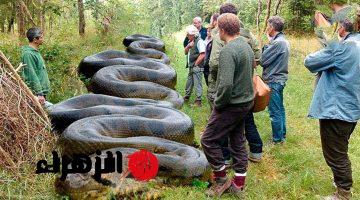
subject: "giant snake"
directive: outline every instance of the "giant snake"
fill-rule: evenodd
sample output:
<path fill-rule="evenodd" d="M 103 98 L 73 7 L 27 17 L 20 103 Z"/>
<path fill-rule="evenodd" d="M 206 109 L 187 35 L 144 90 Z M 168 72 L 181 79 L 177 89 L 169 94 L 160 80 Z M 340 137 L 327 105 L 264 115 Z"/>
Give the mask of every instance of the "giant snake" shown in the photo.
<path fill-rule="evenodd" d="M 181 95 L 175 91 L 176 79 L 176 72 L 169 64 L 170 60 L 164 52 L 166 47 L 162 41 L 154 37 L 136 34 L 125 38 L 123 44 L 127 47 L 127 51 L 110 50 L 86 57 L 81 62 L 78 69 L 80 75 L 89 81 L 88 89 L 95 94 L 87 94 L 72 98 L 53 106 L 50 112 L 54 129 L 60 134 L 58 143 L 62 151 L 62 155 L 71 156 L 75 154 L 82 154 L 91 155 L 93 160 L 95 151 L 100 150 L 104 155 L 106 151 L 121 151 L 125 156 L 140 149 L 145 149 L 154 153 L 159 161 L 159 175 L 170 177 L 188 177 L 201 176 L 208 168 L 207 160 L 202 152 L 188 145 L 192 144 L 194 139 L 194 126 L 192 120 L 185 114 L 178 110 L 182 107 L 183 101 Z M 87 174 L 70 174 L 64 182 L 57 180 L 58 190 L 67 193 L 82 193 L 88 191 L 100 190 L 101 184 L 93 180 L 91 176 L 93 170 Z M 118 184 L 120 175 L 114 173 L 101 176 L 114 187 Z M 127 166 L 126 159 L 122 160 L 125 168 Z"/>

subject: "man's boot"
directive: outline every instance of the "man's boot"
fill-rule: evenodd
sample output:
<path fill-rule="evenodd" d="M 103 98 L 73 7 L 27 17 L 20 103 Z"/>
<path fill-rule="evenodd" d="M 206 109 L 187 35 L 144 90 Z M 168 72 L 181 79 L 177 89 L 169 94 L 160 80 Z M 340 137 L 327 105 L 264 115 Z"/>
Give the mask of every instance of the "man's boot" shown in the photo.
<path fill-rule="evenodd" d="M 190 97 L 188 96 L 184 96 L 183 99 L 185 103 L 189 101 Z"/>
<path fill-rule="evenodd" d="M 219 198 L 231 185 L 232 181 L 225 176 L 226 177 L 215 177 L 214 184 L 206 191 L 206 195 L 213 198 L 215 197 Z"/>
<path fill-rule="evenodd" d="M 195 106 L 200 107 L 202 107 L 202 103 L 201 100 L 197 100 L 194 102 Z"/>
<path fill-rule="evenodd" d="M 351 190 L 346 190 L 342 188 L 338 187 L 337 186 L 337 190 L 333 195 L 322 198 L 322 200 L 350 200 L 352 196 Z"/>

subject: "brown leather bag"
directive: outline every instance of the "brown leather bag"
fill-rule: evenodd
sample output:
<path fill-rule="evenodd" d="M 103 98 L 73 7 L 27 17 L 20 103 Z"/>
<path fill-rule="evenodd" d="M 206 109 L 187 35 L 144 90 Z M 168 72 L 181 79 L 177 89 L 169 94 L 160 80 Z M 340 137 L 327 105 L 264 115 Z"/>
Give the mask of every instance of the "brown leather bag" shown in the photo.
<path fill-rule="evenodd" d="M 268 105 L 270 100 L 271 90 L 270 88 L 263 80 L 259 75 L 254 75 L 253 79 L 254 89 L 254 93 L 255 97 L 254 102 L 254 107 L 253 112 L 259 112 L 265 110 L 265 109 Z"/>

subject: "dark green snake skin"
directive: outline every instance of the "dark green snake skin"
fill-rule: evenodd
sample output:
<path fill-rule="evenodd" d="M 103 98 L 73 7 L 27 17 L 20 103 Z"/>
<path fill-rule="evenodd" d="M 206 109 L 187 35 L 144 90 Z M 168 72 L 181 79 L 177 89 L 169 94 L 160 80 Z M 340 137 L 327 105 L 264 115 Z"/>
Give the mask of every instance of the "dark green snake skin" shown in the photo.
<path fill-rule="evenodd" d="M 90 155 L 99 150 L 104 153 L 110 149 L 114 152 L 119 149 L 125 156 L 140 149 L 145 149 L 154 153 L 159 161 L 159 176 L 172 177 L 189 177 L 200 176 L 206 172 L 209 166 L 203 152 L 188 145 L 192 144 L 194 139 L 194 126 L 192 120 L 185 114 L 178 110 L 182 107 L 183 101 L 181 96 L 174 90 L 176 83 L 176 71 L 169 65 L 169 59 L 164 52 L 165 46 L 161 40 L 153 37 L 136 34 L 125 38 L 123 44 L 128 47 L 126 52 L 112 50 L 106 51 L 84 58 L 81 62 L 78 69 L 80 75 L 91 80 L 88 88 L 95 94 L 83 95 L 69 99 L 53 106 L 50 113 L 54 129 L 60 135 L 58 143 L 64 155 L 71 156 L 78 153 Z M 57 190 L 66 193 L 85 193 L 90 190 L 100 189 L 100 183 L 95 183 L 91 176 L 92 171 L 86 174 L 70 174 L 64 182 L 57 180 Z M 117 187 L 119 183 L 118 179 L 120 175 L 114 173 L 101 176 L 111 183 L 112 187 Z M 125 168 L 127 165 L 127 161 L 124 156 L 123 161 Z"/>

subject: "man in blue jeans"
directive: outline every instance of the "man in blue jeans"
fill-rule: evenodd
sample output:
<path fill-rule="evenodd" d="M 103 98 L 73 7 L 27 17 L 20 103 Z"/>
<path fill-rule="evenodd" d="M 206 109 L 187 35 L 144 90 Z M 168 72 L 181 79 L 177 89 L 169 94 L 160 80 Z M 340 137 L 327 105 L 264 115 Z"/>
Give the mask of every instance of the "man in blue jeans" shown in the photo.
<path fill-rule="evenodd" d="M 271 89 L 271 95 L 270 102 L 268 107 L 270 115 L 271 122 L 273 135 L 273 140 L 274 144 L 284 143 L 286 136 L 286 121 L 285 110 L 283 100 L 283 92 L 286 82 L 288 78 L 288 66 L 290 51 L 290 47 L 289 43 L 286 39 L 284 33 L 282 32 L 284 28 L 284 20 L 278 16 L 274 16 L 269 18 L 267 27 L 266 32 L 269 40 L 269 44 L 264 47 L 263 52 L 261 59 L 260 64 L 263 68 L 263 73 L 262 77 Z"/>

